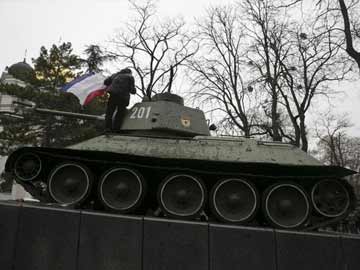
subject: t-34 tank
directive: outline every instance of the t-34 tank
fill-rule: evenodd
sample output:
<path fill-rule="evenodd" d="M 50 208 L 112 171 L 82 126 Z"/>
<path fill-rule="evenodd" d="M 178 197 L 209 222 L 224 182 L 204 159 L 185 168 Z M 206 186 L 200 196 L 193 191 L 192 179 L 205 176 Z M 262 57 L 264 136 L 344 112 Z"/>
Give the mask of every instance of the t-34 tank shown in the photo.
<path fill-rule="evenodd" d="M 184 106 L 182 97 L 167 93 L 157 95 L 150 101 L 145 101 L 134 105 L 128 112 L 123 121 L 121 131 L 102 135 L 66 148 L 23 147 L 12 153 L 6 163 L 6 174 L 11 176 L 36 198 L 43 202 L 56 203 L 79 208 L 91 208 L 104 211 L 112 211 L 120 213 L 154 215 L 180 219 L 216 220 L 223 223 L 269 226 L 287 229 L 309 229 L 345 218 L 354 205 L 354 193 L 343 177 L 356 173 L 345 168 L 324 165 L 314 158 L 292 145 L 284 143 L 259 141 L 241 137 L 210 137 L 208 124 L 202 111 Z"/>

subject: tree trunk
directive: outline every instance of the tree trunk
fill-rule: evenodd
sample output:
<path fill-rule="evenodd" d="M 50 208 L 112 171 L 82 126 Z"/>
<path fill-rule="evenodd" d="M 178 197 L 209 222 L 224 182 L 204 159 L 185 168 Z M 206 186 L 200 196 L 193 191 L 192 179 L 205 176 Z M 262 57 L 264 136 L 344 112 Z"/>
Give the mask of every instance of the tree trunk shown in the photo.
<path fill-rule="evenodd" d="M 351 57 L 355 60 L 360 70 L 360 53 L 354 49 L 353 45 L 353 41 L 351 28 L 350 23 L 350 19 L 348 14 L 348 10 L 347 8 L 344 0 L 339 0 L 340 9 L 341 11 L 344 23 L 344 31 L 346 43 L 346 51 L 350 57 Z"/>
<path fill-rule="evenodd" d="M 273 141 L 282 141 L 282 138 L 280 132 L 280 128 L 279 115 L 277 111 L 278 103 L 278 98 L 277 94 L 273 92 L 272 97 L 272 106 L 271 117 L 272 123 L 273 137 Z"/>
<path fill-rule="evenodd" d="M 308 150 L 308 141 L 306 131 L 305 119 L 305 115 L 303 114 L 304 115 L 300 115 L 300 129 L 301 145 L 301 149 L 305 152 L 309 151 Z"/>

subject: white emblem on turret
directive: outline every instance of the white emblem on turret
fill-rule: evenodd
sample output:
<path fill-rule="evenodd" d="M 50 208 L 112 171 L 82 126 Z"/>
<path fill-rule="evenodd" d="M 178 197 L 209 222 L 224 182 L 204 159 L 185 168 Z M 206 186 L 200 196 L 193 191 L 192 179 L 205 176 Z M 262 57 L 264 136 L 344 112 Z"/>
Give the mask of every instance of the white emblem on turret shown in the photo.
<path fill-rule="evenodd" d="M 190 117 L 186 116 L 182 115 L 184 116 L 181 116 L 181 122 L 184 127 L 189 128 L 191 125 L 191 121 Z"/>

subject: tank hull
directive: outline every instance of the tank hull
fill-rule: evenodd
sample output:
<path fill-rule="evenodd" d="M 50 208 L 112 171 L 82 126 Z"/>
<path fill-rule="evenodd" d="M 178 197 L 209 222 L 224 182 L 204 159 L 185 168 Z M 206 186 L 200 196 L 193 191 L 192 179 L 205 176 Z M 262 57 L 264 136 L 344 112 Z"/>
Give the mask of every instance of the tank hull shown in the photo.
<path fill-rule="evenodd" d="M 200 136 L 193 138 L 144 136 L 113 134 L 107 134 L 64 148 L 22 147 L 9 156 L 5 166 L 5 172 L 10 172 L 17 157 L 23 152 L 29 152 L 33 151 L 45 156 L 66 159 L 93 161 L 100 163 L 115 162 L 126 162 L 142 165 L 149 164 L 164 167 L 174 166 L 181 170 L 186 169 L 196 170 L 204 172 L 214 172 L 224 169 L 221 173 L 228 173 L 225 169 L 230 169 L 230 174 L 262 176 L 325 177 L 343 177 L 357 173 L 342 167 L 334 166 L 325 166 L 317 160 L 294 146 L 284 143 L 264 142 L 241 138 L 217 138 L 205 136 Z"/>

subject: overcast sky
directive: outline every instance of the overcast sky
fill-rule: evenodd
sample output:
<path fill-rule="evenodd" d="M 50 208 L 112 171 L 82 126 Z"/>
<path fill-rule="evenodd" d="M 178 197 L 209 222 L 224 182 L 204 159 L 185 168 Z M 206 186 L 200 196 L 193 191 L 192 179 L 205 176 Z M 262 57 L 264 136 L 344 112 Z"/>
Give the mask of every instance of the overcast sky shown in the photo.
<path fill-rule="evenodd" d="M 0 0 L 0 25 L 2 41 L 0 44 L 0 70 L 3 70 L 5 66 L 22 60 L 26 49 L 29 62 L 31 58 L 39 55 L 40 46 L 44 45 L 48 47 L 60 40 L 65 41 L 71 41 L 76 51 L 81 52 L 85 45 L 96 43 L 104 44 L 113 34 L 115 29 L 120 27 L 132 14 L 127 0 Z M 158 0 L 158 8 L 160 16 L 167 17 L 182 16 L 188 21 L 196 17 L 200 16 L 209 5 L 213 5 L 231 2 L 227 0 L 184 0 L 180 1 Z"/>
<path fill-rule="evenodd" d="M 104 45 L 112 36 L 115 29 L 120 27 L 131 15 L 127 0 L 8 0 L 0 0 L 0 27 L 1 31 L 0 54 L 0 73 L 7 66 L 23 60 L 26 49 L 28 62 L 39 55 L 39 50 L 42 45 L 48 48 L 54 43 L 58 44 L 60 40 L 72 42 L 75 52 L 79 53 L 84 50 L 85 45 L 94 44 Z M 201 16 L 209 5 L 223 4 L 233 2 L 229 0 L 184 0 L 180 1 L 158 0 L 159 16 L 166 17 L 183 16 L 188 22 Z M 333 109 L 340 113 L 349 113 L 351 121 L 356 125 L 351 129 L 351 135 L 360 136 L 360 92 L 359 81 L 336 86 L 337 90 L 345 90 L 344 94 L 337 97 L 333 102 Z"/>

